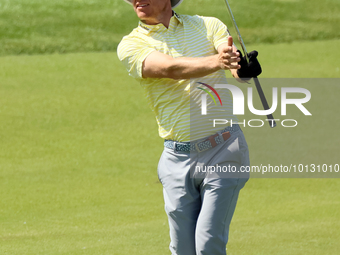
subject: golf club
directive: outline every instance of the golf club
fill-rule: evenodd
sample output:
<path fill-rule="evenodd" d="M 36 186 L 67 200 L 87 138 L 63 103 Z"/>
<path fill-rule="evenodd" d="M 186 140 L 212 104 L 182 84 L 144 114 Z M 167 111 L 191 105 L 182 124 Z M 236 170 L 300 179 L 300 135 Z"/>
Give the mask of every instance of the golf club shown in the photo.
<path fill-rule="evenodd" d="M 225 2 L 227 6 L 228 11 L 234 27 L 237 33 L 238 39 L 242 49 L 243 53 L 244 57 L 245 56 L 247 63 L 249 63 L 249 59 L 248 57 L 246 48 L 239 30 L 232 12 L 230 6 L 228 2 L 228 0 L 225 0 Z M 265 110 L 266 110 L 270 109 L 267 101 L 259 81 L 257 77 L 253 77 L 254 82 L 264 109 Z M 272 114 L 267 115 L 270 127 L 272 127 L 272 128 L 276 126 L 276 123 Z"/>

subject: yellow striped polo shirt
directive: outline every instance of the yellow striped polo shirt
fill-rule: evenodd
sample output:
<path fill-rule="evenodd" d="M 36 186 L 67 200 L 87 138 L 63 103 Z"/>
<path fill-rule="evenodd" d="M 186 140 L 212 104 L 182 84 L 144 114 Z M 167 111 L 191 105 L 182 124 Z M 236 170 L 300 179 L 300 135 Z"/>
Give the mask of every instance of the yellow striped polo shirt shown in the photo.
<path fill-rule="evenodd" d="M 134 29 L 131 33 L 123 38 L 117 49 L 118 56 L 127 69 L 130 75 L 139 81 L 144 91 L 150 107 L 154 113 L 159 127 L 159 134 L 161 138 L 175 141 L 186 142 L 196 140 L 211 135 L 224 128 L 226 125 L 213 127 L 212 119 L 236 119 L 232 114 L 232 100 L 229 91 L 225 89 L 217 90 L 223 104 L 223 112 L 219 101 L 215 94 L 212 92 L 213 97 L 207 96 L 207 105 L 208 115 L 202 115 L 201 104 L 202 94 L 206 94 L 209 89 L 201 83 L 214 87 L 215 84 L 227 84 L 224 70 L 220 70 L 216 72 L 201 78 L 176 80 L 167 78 L 142 78 L 142 65 L 147 56 L 154 51 L 158 51 L 176 58 L 181 57 L 201 57 L 210 56 L 217 53 L 217 49 L 219 45 L 226 42 L 229 35 L 227 27 L 217 18 L 209 17 L 182 15 L 174 13 L 167 28 L 162 24 L 152 25 L 148 25 L 140 21 L 138 27 Z M 216 105 L 213 98 L 215 96 Z"/>

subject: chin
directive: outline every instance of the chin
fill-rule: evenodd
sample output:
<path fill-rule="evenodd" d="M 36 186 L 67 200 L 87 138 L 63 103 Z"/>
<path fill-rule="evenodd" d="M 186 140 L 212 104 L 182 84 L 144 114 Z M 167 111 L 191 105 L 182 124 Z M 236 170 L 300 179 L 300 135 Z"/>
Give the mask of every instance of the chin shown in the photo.
<path fill-rule="evenodd" d="M 144 19 L 150 16 L 150 13 L 143 11 L 136 10 L 136 13 L 139 19 L 143 19 L 142 18 Z"/>
<path fill-rule="evenodd" d="M 144 13 L 137 13 L 137 15 L 140 20 L 143 20 L 148 19 L 146 18 L 149 16 Z"/>

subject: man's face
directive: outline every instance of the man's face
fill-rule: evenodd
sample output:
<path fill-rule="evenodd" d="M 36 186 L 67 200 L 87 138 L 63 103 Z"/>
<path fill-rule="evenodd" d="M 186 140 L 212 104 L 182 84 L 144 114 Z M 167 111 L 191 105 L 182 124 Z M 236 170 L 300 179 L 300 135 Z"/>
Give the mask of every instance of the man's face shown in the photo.
<path fill-rule="evenodd" d="M 133 3 L 134 9 L 137 14 L 138 18 L 147 24 L 152 25 L 160 23 L 162 18 L 165 14 L 171 10 L 171 4 L 170 0 L 134 0 Z"/>

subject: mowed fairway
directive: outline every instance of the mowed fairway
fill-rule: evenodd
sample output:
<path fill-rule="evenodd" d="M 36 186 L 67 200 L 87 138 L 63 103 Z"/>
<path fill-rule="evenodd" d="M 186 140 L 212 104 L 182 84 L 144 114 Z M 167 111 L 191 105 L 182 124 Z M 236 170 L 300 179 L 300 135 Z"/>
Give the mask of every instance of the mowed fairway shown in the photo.
<path fill-rule="evenodd" d="M 157 125 L 137 82 L 130 78 L 117 59 L 116 53 L 80 53 L 61 55 L 29 56 L 9 56 L 0 58 L 0 92 L 1 96 L 0 113 L 0 254 L 12 255 L 61 254 L 121 255 L 140 254 L 150 255 L 169 254 L 168 247 L 169 242 L 167 220 L 163 207 L 162 188 L 157 178 L 156 168 L 163 145 L 157 133 Z M 250 255 L 287 254 L 302 255 L 309 254 L 322 255 L 339 254 L 340 226 L 340 179 L 251 179 L 241 193 L 239 202 L 231 227 L 228 255 L 246 254 Z M 249 48 L 259 49 L 264 70 L 263 77 L 339 77 L 338 56 L 333 54 L 340 41 L 329 41 L 271 45 L 253 45 Z M 315 133 L 316 128 L 303 130 L 303 134 L 311 138 L 303 143 L 286 144 L 287 139 L 278 133 L 284 129 L 271 130 L 267 128 L 245 131 L 251 151 L 251 162 L 268 162 L 282 153 L 286 158 L 290 156 L 293 163 L 307 156 L 295 153 L 297 147 L 306 148 L 313 147 L 313 140 L 317 138 L 328 151 L 322 151 L 318 159 L 327 161 L 338 159 L 339 145 L 339 136 L 331 136 L 330 131 L 336 132 L 340 124 L 337 117 L 338 105 L 336 96 L 340 92 L 326 90 L 334 99 L 325 102 L 329 111 L 321 121 L 323 125 L 331 123 L 326 135 L 321 127 L 319 133 Z M 309 54 L 311 49 L 322 49 L 327 57 L 318 57 L 316 67 L 314 57 Z M 314 98 L 325 93 L 324 86 L 312 91 Z M 280 51 L 285 52 L 279 62 L 277 57 Z"/>
<path fill-rule="evenodd" d="M 22 57 L 3 57 L 1 63 L 1 95 L 3 95 L 1 106 L 1 200 L 0 211 L 1 237 L 0 254 L 93 254 L 145 254 L 166 248 L 161 244 L 166 238 L 162 208 L 161 187 L 158 183 L 155 171 L 162 144 L 156 134 L 156 125 L 134 81 L 128 78 L 114 53 L 102 54 L 83 54 Z"/>

